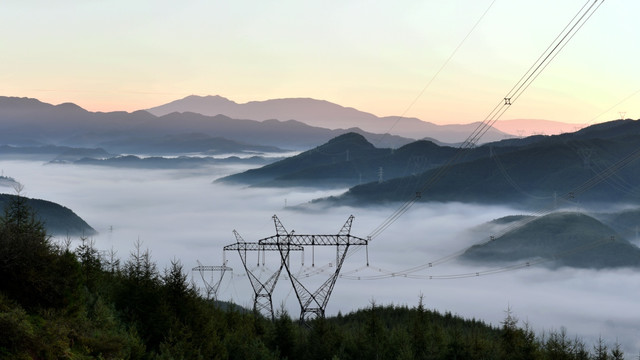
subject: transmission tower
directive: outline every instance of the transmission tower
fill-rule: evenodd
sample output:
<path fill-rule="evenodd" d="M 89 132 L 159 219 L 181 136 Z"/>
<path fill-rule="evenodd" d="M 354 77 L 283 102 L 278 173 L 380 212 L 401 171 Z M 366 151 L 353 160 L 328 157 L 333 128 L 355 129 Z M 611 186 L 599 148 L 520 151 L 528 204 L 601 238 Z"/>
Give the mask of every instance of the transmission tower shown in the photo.
<path fill-rule="evenodd" d="M 223 265 L 219 266 L 210 266 L 202 265 L 197 259 L 198 266 L 193 268 L 192 271 L 199 271 L 202 279 L 205 285 L 206 293 L 206 298 L 208 299 L 212 298 L 214 301 L 217 300 L 217 296 L 220 285 L 222 282 L 224 275 L 226 271 L 232 271 L 233 269 L 226 266 L 226 260 Z M 211 280 L 209 281 L 206 279 L 204 273 L 206 272 L 212 272 Z M 218 280 L 214 280 L 213 272 L 219 272 L 220 276 Z"/>
<path fill-rule="evenodd" d="M 583 161 L 583 168 L 588 169 L 592 168 L 591 167 L 591 158 L 593 155 L 593 149 L 587 148 L 579 148 L 577 152 L 582 159 Z"/>
<path fill-rule="evenodd" d="M 351 227 L 354 217 L 350 216 L 337 235 L 304 235 L 288 233 L 275 214 L 273 218 L 276 230 L 276 235 L 258 240 L 261 245 L 276 245 L 280 253 L 283 265 L 290 279 L 301 308 L 300 321 L 303 323 L 316 318 L 323 318 L 325 314 L 325 309 L 350 246 L 368 246 L 368 240 L 350 235 Z M 296 246 L 336 246 L 336 254 L 335 272 L 315 291 L 309 290 L 292 272 L 287 260 L 290 252 Z"/>
<path fill-rule="evenodd" d="M 411 172 L 412 175 L 416 175 L 421 173 L 425 171 L 428 167 L 429 163 L 428 159 L 424 156 L 421 155 L 417 156 L 411 156 L 408 161 Z"/>
<path fill-rule="evenodd" d="M 252 272 L 247 264 L 247 252 L 258 251 L 258 266 L 260 262 L 260 250 L 264 253 L 268 251 L 279 251 L 277 245 L 273 244 L 267 244 L 265 245 L 253 242 L 245 242 L 236 230 L 232 230 L 238 242 L 226 246 L 222 249 L 225 251 L 231 251 L 236 250 L 239 254 L 244 267 L 254 292 L 254 300 L 253 311 L 269 317 L 273 320 L 275 319 L 273 308 L 272 295 L 273 292 L 284 265 L 285 259 L 281 260 L 280 266 L 263 282 L 254 272 Z M 301 246 L 291 246 L 290 251 L 302 251 L 305 249 Z M 288 258 L 285 260 L 288 262 Z"/>

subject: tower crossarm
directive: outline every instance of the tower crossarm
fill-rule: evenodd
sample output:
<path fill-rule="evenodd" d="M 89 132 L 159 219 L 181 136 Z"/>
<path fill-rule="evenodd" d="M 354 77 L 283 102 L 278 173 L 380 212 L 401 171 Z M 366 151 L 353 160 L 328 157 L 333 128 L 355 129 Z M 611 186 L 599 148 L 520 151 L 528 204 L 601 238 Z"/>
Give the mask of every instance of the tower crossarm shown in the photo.
<path fill-rule="evenodd" d="M 264 238 L 258 241 L 259 244 L 264 245 L 275 245 L 277 250 L 278 243 L 279 245 L 286 244 L 291 246 L 291 251 L 295 245 L 306 246 L 328 246 L 345 245 L 356 246 L 360 245 L 363 246 L 368 244 L 368 240 L 366 239 L 350 235 L 340 235 L 304 234 L 293 234 L 286 236 L 277 235 Z"/>
<path fill-rule="evenodd" d="M 200 265 L 193 268 L 192 271 L 232 271 L 234 270 L 230 267 L 224 265 L 220 266 L 214 266 Z"/>
<path fill-rule="evenodd" d="M 228 245 L 223 248 L 224 251 L 235 251 L 233 250 L 242 251 L 279 251 L 278 245 L 275 243 L 264 243 L 264 244 L 257 242 L 239 242 L 232 244 Z M 298 245 L 292 244 L 289 250 L 294 251 L 303 251 L 305 247 Z"/>

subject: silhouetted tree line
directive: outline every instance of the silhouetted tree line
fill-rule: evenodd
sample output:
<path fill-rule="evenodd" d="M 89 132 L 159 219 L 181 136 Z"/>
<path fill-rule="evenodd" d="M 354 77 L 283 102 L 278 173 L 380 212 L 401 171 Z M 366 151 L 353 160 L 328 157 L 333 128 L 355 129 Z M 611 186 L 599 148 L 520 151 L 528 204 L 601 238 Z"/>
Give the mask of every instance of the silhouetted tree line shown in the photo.
<path fill-rule="evenodd" d="M 0 359 L 343 359 L 583 359 L 604 360 L 624 358 L 619 344 L 607 345 L 603 339 L 590 347 L 579 339 L 570 339 L 564 330 L 549 332 L 537 337 L 526 323 L 522 328 L 509 309 L 500 328 L 475 320 L 466 320 L 448 313 L 443 314 L 425 309 L 421 297 L 417 306 L 380 306 L 372 302 L 369 307 L 347 314 L 314 321 L 307 327 L 291 319 L 285 310 L 281 310 L 275 321 L 232 307 L 222 308 L 201 296 L 189 281 L 181 263 L 175 259 L 167 269 L 159 271 L 149 255 L 138 243 L 124 264 L 112 254 L 103 256 L 87 238 L 72 251 L 69 241 L 56 245 L 47 236 L 43 225 L 19 196 L 6 207 L 0 226 Z"/>

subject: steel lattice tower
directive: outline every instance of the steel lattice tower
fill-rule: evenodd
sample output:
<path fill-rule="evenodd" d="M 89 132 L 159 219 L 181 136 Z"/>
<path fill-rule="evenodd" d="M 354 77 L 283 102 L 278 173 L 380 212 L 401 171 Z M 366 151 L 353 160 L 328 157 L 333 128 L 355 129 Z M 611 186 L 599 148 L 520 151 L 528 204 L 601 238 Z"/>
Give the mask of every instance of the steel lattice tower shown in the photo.
<path fill-rule="evenodd" d="M 300 321 L 305 322 L 317 318 L 323 318 L 325 314 L 325 309 L 350 246 L 368 246 L 368 240 L 350 235 L 351 226 L 354 218 L 352 214 L 336 235 L 311 235 L 288 233 L 275 214 L 273 218 L 276 230 L 276 235 L 258 240 L 259 244 L 266 245 L 276 245 L 280 253 L 283 265 L 290 279 L 301 308 Z M 336 263 L 335 272 L 315 291 L 310 290 L 292 273 L 288 262 L 289 254 L 297 246 L 336 246 Z"/>
<path fill-rule="evenodd" d="M 224 275 L 226 271 L 232 271 L 233 269 L 226 266 L 226 261 L 224 265 L 218 266 L 210 266 L 202 265 L 198 260 L 197 262 L 199 266 L 193 268 L 192 271 L 199 271 L 202 279 L 205 285 L 206 291 L 206 296 L 208 300 L 212 296 L 213 300 L 217 300 L 217 296 L 220 285 L 223 279 Z M 217 281 L 213 281 L 213 273 L 211 282 L 206 280 L 204 274 L 204 273 L 208 271 L 213 272 L 219 272 L 220 276 Z"/>
<path fill-rule="evenodd" d="M 277 245 L 273 244 L 261 244 L 253 242 L 245 242 L 236 230 L 232 230 L 238 242 L 224 247 L 224 251 L 231 251 L 236 250 L 239 254 L 244 267 L 254 292 L 254 303 L 253 310 L 266 316 L 270 316 L 271 320 L 275 319 L 273 308 L 272 295 L 273 292 L 284 265 L 285 259 L 281 260 L 280 265 L 276 271 L 264 281 L 263 281 L 250 270 L 247 264 L 247 251 L 258 251 L 258 264 L 259 262 L 259 252 L 274 251 L 279 251 Z M 289 250 L 294 251 L 302 251 L 305 249 L 301 246 L 294 246 Z M 288 258 L 285 260 L 288 262 Z"/>

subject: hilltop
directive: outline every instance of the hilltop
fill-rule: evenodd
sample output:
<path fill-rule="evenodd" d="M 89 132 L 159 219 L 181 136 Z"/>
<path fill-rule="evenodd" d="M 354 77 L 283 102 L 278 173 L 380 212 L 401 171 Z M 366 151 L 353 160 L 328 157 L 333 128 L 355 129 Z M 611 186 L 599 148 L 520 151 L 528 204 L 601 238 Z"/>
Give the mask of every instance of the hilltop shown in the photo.
<path fill-rule="evenodd" d="M 640 267 L 640 248 L 630 243 L 618 234 L 610 227 L 592 217 L 582 213 L 572 212 L 559 212 L 537 217 L 511 217 L 504 219 L 498 219 L 493 223 L 499 223 L 511 230 L 499 236 L 493 237 L 491 241 L 471 247 L 462 255 L 462 259 L 469 261 L 487 263 L 503 263 L 529 261 L 536 262 L 541 260 L 552 266 L 568 266 L 578 268 L 589 268 L 596 269 L 622 267 Z"/>
<path fill-rule="evenodd" d="M 37 218 L 43 222 L 46 231 L 49 235 L 64 236 L 90 236 L 98 233 L 92 227 L 70 209 L 61 205 L 50 201 L 39 199 L 26 198 L 26 203 L 35 213 Z M 4 194 L 0 193 L 0 209 L 4 209 L 6 205 L 18 195 Z"/>
<path fill-rule="evenodd" d="M 326 143 L 299 154 L 262 167 L 231 175 L 217 180 L 217 182 L 232 183 L 266 187 L 306 186 L 313 187 L 347 187 L 406 176 L 413 176 L 441 165 L 457 152 L 455 148 L 448 146 L 441 146 L 427 140 L 419 140 L 403 146 L 397 149 L 376 147 L 361 135 L 354 133 L 347 133 L 331 140 Z"/>

